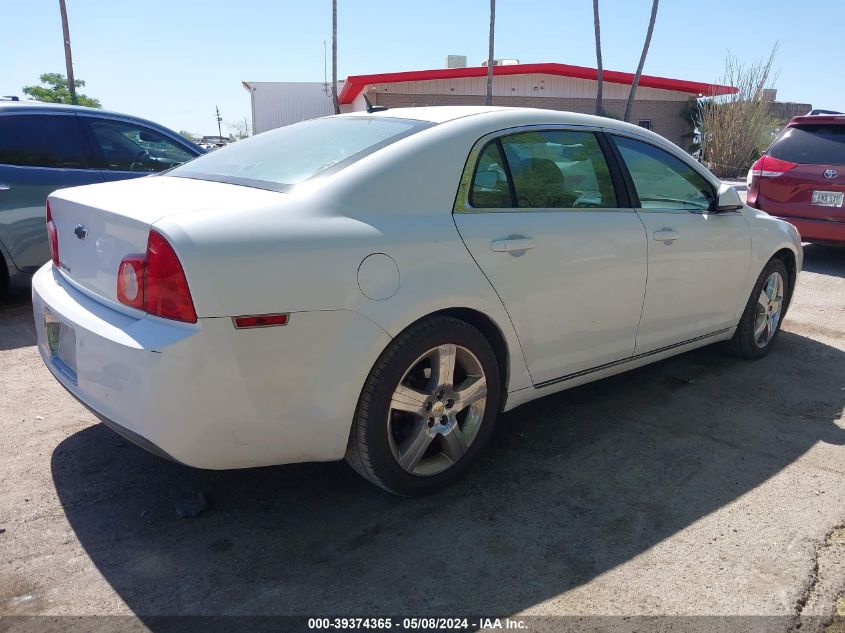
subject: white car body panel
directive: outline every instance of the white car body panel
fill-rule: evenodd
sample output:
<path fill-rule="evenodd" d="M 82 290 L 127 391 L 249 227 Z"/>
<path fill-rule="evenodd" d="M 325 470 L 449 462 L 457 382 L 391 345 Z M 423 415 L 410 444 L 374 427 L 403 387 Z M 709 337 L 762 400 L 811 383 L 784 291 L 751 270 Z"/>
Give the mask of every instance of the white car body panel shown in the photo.
<path fill-rule="evenodd" d="M 734 326 L 739 321 L 736 300 L 745 286 L 749 270 L 751 237 L 747 222 L 739 212 L 715 213 L 669 212 L 638 209 L 638 214 L 646 229 L 648 240 L 648 267 L 649 281 L 637 336 L 636 355 Z M 668 243 L 655 238 L 656 232 L 672 230 L 678 238 Z"/>
<path fill-rule="evenodd" d="M 121 260 L 129 253 L 145 253 L 150 226 L 164 216 L 174 216 L 185 213 L 211 214 L 221 209 L 231 214 L 232 208 L 245 208 L 276 203 L 278 197 L 267 191 L 245 188 L 236 188 L 219 183 L 186 179 L 160 178 L 146 178 L 100 184 L 96 189 L 89 185 L 63 190 L 61 209 L 54 209 L 53 218 L 58 228 L 59 244 L 63 266 L 71 271 L 72 279 L 78 286 L 112 302 L 113 307 L 122 309 L 116 300 L 116 273 Z M 76 224 L 83 224 L 88 230 L 91 237 L 81 241 L 74 236 Z M 95 260 L 88 257 L 91 247 L 90 240 L 94 240 L 98 256 Z"/>
<path fill-rule="evenodd" d="M 534 384 L 633 355 L 646 284 L 647 265 L 645 233 L 634 210 L 583 210 L 568 212 L 469 213 L 454 214 L 458 229 L 478 264 L 487 274 L 505 305 L 518 332 L 522 332 L 521 343 Z M 495 252 L 491 250 L 491 241 L 516 234 L 534 241 L 534 249 L 522 252 Z"/>
<path fill-rule="evenodd" d="M 558 124 L 609 128 L 607 120 L 572 113 L 500 108 L 423 108 L 341 116 L 406 117 L 440 123 L 381 149 L 328 176 L 313 178 L 285 193 L 167 175 L 59 191 L 50 198 L 60 237 L 60 252 L 70 271 L 46 265 L 33 278 L 33 299 L 39 343 L 45 362 L 64 386 L 100 416 L 147 441 L 180 462 L 205 468 L 228 468 L 343 458 L 360 391 L 373 365 L 390 340 L 420 318 L 439 311 L 469 310 L 488 319 L 504 340 L 506 410 L 532 399 L 730 337 L 760 270 L 774 253 L 787 248 L 801 267 L 800 241 L 791 226 L 748 208 L 697 227 L 700 217 L 678 230 L 689 243 L 686 257 L 663 254 L 649 233 L 662 219 L 632 209 L 562 213 L 451 214 L 470 149 L 485 135 L 521 125 Z M 168 321 L 115 302 L 115 279 L 121 257 L 143 252 L 150 227 L 166 237 L 182 262 L 198 318 L 196 325 Z M 44 321 L 46 309 L 76 332 L 76 381 L 59 371 L 48 350 Z M 490 251 L 489 241 L 512 234 L 530 234 L 537 246 L 520 257 Z M 290 312 L 286 326 L 237 331 L 232 316 Z M 642 137 L 683 157 L 682 152 L 653 133 L 616 122 L 611 129 Z M 746 234 L 722 240 L 706 231 L 717 222 L 744 223 Z M 676 287 L 683 271 L 701 271 L 698 288 Z M 91 233 L 89 240 L 74 240 L 73 225 L 84 220 Z M 653 279 L 662 285 L 648 294 Z M 715 187 L 719 182 L 702 168 Z"/>
<path fill-rule="evenodd" d="M 339 414 L 354 410 L 364 379 L 390 337 L 370 320 L 354 312 L 342 310 L 292 313 L 287 327 L 235 330 L 230 318 L 203 318 L 194 326 L 151 317 L 137 319 L 114 310 L 82 294 L 48 265 L 37 271 L 33 281 L 35 321 L 41 355 L 56 377 L 71 393 L 100 416 L 149 441 L 177 461 L 201 468 L 223 469 L 342 458 L 346 447 L 352 414 Z M 75 383 L 57 369 L 48 352 L 43 316 L 45 307 L 60 313 L 61 320 L 75 329 L 77 348 L 77 379 Z M 336 358 L 332 352 L 340 345 L 347 353 Z"/>

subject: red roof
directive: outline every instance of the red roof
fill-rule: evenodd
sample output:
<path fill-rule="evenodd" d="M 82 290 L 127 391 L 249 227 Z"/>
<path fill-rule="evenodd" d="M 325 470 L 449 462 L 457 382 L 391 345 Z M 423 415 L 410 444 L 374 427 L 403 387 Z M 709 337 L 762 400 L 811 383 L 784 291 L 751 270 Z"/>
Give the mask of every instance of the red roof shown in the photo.
<path fill-rule="evenodd" d="M 367 85 L 374 84 L 481 77 L 486 76 L 488 69 L 484 66 L 477 67 L 453 68 L 348 76 L 338 98 L 341 104 L 349 104 L 358 96 Z M 503 65 L 494 67 L 494 76 L 532 74 L 542 74 L 590 80 L 597 80 L 598 69 L 557 63 L 536 63 L 532 64 Z M 708 96 L 722 95 L 736 93 L 739 89 L 729 86 L 642 75 L 638 86 Z M 631 73 L 603 70 L 603 78 L 604 82 L 631 85 L 635 76 Z"/>

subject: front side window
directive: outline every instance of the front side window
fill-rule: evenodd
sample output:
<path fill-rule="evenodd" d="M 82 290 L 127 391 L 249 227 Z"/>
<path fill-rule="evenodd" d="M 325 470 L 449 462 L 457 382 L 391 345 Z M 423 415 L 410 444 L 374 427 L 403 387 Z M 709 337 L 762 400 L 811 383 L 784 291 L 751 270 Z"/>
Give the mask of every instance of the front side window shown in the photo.
<path fill-rule="evenodd" d="M 648 210 L 708 210 L 715 199 L 713 188 L 707 180 L 692 167 L 665 151 L 653 145 L 626 137 L 616 136 L 614 140 L 629 171 L 640 201 L 640 208 Z"/>
<path fill-rule="evenodd" d="M 338 169 L 348 165 L 369 153 L 432 125 L 428 122 L 379 116 L 375 117 L 333 117 L 309 120 L 262 133 L 212 152 L 172 171 L 167 175 L 227 182 L 277 190 L 283 190 L 333 168 Z"/>
<path fill-rule="evenodd" d="M 24 166 L 74 169 L 83 169 L 89 167 L 91 160 L 89 146 L 77 117 L 73 115 L 29 115 L 7 114 L 0 117 L 0 164 Z"/>
<path fill-rule="evenodd" d="M 110 170 L 120 171 L 159 172 L 182 164 L 194 158 L 194 154 L 157 131 L 128 122 L 100 119 L 89 119 L 89 124 L 104 160 L 104 167 Z"/>
<path fill-rule="evenodd" d="M 485 205 L 491 207 L 501 207 L 512 190 L 514 199 L 510 206 L 529 209 L 582 208 L 615 208 L 617 202 L 609 168 L 596 136 L 591 132 L 548 130 L 516 133 L 502 137 L 497 143 L 491 143 L 480 158 L 473 184 L 471 204 L 477 208 L 483 191 L 488 200 L 492 195 L 494 204 Z M 505 179 L 510 175 L 511 183 Z"/>

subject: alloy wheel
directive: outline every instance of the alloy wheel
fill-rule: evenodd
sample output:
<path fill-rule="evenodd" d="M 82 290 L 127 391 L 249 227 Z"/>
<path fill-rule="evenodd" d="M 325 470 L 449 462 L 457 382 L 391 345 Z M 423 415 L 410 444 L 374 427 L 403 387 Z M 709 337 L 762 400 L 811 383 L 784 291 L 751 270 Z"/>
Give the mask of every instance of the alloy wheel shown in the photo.
<path fill-rule="evenodd" d="M 387 423 L 390 449 L 398 465 L 405 471 L 418 476 L 432 476 L 447 470 L 461 459 L 475 439 L 481 426 L 486 406 L 487 382 L 481 363 L 470 350 L 460 345 L 442 344 L 429 350 L 416 359 L 403 376 L 393 393 L 389 407 Z"/>
<path fill-rule="evenodd" d="M 754 325 L 754 341 L 759 348 L 764 348 L 769 344 L 777 330 L 781 317 L 784 295 L 784 281 L 780 272 L 774 271 L 767 279 L 761 290 L 758 300 Z"/>

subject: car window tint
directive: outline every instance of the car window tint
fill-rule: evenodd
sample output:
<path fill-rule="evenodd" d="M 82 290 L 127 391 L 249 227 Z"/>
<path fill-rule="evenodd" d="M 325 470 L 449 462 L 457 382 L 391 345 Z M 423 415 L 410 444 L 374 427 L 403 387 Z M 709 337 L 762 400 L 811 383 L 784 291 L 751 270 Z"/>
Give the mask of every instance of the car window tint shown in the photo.
<path fill-rule="evenodd" d="M 0 117 L 0 164 L 57 168 L 73 168 L 78 169 L 90 166 L 89 147 L 77 118 L 72 115 L 29 115 L 7 114 Z"/>
<path fill-rule="evenodd" d="M 133 123 L 110 120 L 87 118 L 95 139 L 102 153 L 107 169 L 120 171 L 157 172 L 172 168 L 192 159 L 195 155 L 157 131 Z"/>
<path fill-rule="evenodd" d="M 507 174 L 498 142 L 490 142 L 480 156 L 476 168 L 470 193 L 470 204 L 477 208 L 508 208 L 513 206 Z"/>
<path fill-rule="evenodd" d="M 527 208 L 612 208 L 617 206 L 616 196 L 607 163 L 596 136 L 589 132 L 563 131 L 531 131 L 504 136 L 501 140 L 513 180 L 517 206 Z"/>
<path fill-rule="evenodd" d="M 313 119 L 265 132 L 214 151 L 172 171 L 168 175 L 207 179 L 281 190 L 306 180 L 329 169 L 340 169 L 358 160 L 367 154 L 432 125 L 428 122 L 379 116 L 350 116 Z"/>
<path fill-rule="evenodd" d="M 819 124 L 810 124 L 797 127 L 786 128 L 771 146 L 767 154 L 775 158 L 799 164 L 822 164 L 845 165 L 845 125 Z"/>
<path fill-rule="evenodd" d="M 708 181 L 691 166 L 654 145 L 625 137 L 614 137 L 615 142 L 628 168 L 643 209 L 666 210 L 686 209 L 691 210 L 708 210 L 716 197 L 713 188 Z"/>

